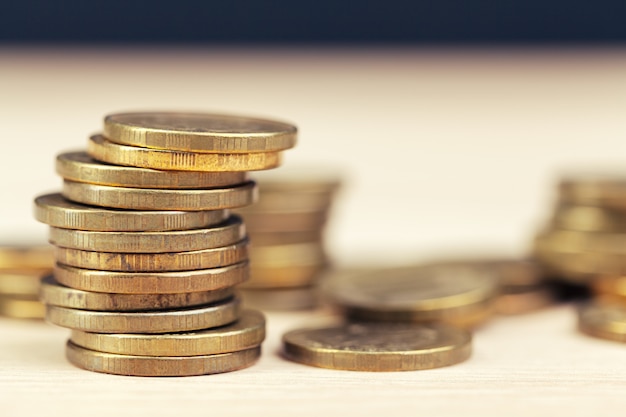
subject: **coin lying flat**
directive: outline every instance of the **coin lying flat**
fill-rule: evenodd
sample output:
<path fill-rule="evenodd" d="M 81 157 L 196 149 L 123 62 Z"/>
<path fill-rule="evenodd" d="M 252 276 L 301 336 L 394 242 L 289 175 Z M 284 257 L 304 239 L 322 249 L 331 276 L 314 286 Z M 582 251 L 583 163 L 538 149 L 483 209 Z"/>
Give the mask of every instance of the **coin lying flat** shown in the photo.
<path fill-rule="evenodd" d="M 130 167 L 106 164 L 93 159 L 86 152 L 69 152 L 58 155 L 56 161 L 56 171 L 63 178 L 70 181 L 119 187 L 157 189 L 202 189 L 226 187 L 234 186 L 248 181 L 248 174 L 244 172 L 209 172 L 187 171 L 168 171 L 134 167 Z"/>
<path fill-rule="evenodd" d="M 591 336 L 611 340 L 622 342 L 626 342 L 626 308 L 624 305 L 615 303 L 589 303 L 580 307 L 578 311 L 578 326 L 580 331 Z"/>
<path fill-rule="evenodd" d="M 380 323 L 359 323 L 324 328 L 293 330 L 283 336 L 284 355 L 290 360 L 312 366 L 334 369 L 361 371 L 403 371 L 427 369 L 453 365 L 469 358 L 471 351 L 471 335 L 463 330 L 440 324 Z"/>
<path fill-rule="evenodd" d="M 314 243 L 321 242 L 323 238 L 322 230 L 314 230 L 316 231 L 296 232 L 265 232 L 253 231 L 253 235 L 250 236 L 253 246 L 258 247 L 262 246 L 283 245 L 307 243 Z M 250 230 L 247 226 L 246 222 L 246 230 Z"/>
<path fill-rule="evenodd" d="M 59 247 L 90 251 L 121 253 L 150 253 L 183 252 L 217 248 L 235 244 L 245 238 L 245 227 L 240 217 L 232 215 L 227 221 L 209 228 L 195 229 L 179 231 L 131 232 L 106 232 L 65 229 L 50 227 L 49 238 L 50 242 Z"/>
<path fill-rule="evenodd" d="M 620 233 L 598 232 L 592 233 L 569 230 L 562 230 L 552 229 L 538 235 L 535 239 L 534 245 L 537 250 L 548 252 L 571 253 L 584 252 L 608 254 L 617 254 L 622 255 L 626 254 L 626 233 Z"/>
<path fill-rule="evenodd" d="M 91 137 L 88 143 L 87 153 L 93 158 L 100 161 L 118 165 L 167 170 L 224 172 L 237 171 L 250 171 L 270 169 L 279 166 L 281 162 L 281 154 L 277 152 L 233 153 L 201 153 L 143 148 L 116 144 L 107 140 L 99 135 Z"/>
<path fill-rule="evenodd" d="M 309 286 L 313 284 L 328 267 L 327 264 L 320 264 L 300 265 L 294 266 L 261 267 L 252 266 L 250 272 L 250 280 L 242 284 L 242 288 L 252 289 L 273 288 L 289 288 Z"/>
<path fill-rule="evenodd" d="M 239 116 L 198 113 L 147 112 L 143 113 L 133 113 L 113 114 L 105 117 L 104 126 L 104 136 L 114 142 L 140 147 L 197 152 L 220 153 L 243 153 L 277 151 L 292 148 L 296 142 L 297 130 L 295 126 L 285 123 L 269 120 Z"/>
<path fill-rule="evenodd" d="M 95 207 L 73 202 L 64 198 L 60 193 L 42 195 L 35 199 L 35 218 L 41 222 L 58 228 L 98 231 L 169 231 L 205 228 L 224 222 L 227 218 L 229 213 L 225 210 L 185 211 L 166 211 L 160 210 L 134 211 Z"/>
<path fill-rule="evenodd" d="M 54 271 L 54 275 L 57 281 L 66 286 L 87 291 L 110 293 L 135 294 L 166 294 L 190 292 L 211 291 L 240 284 L 249 278 L 249 266 L 247 261 L 224 267 L 200 270 L 165 272 L 120 272 L 93 270 L 72 267 L 65 265 L 57 264 Z"/>
<path fill-rule="evenodd" d="M 20 319 L 42 319 L 45 315 L 45 307 L 42 303 L 32 296 L 10 296 L 2 295 L 0 298 L 0 316 L 3 316 Z"/>
<path fill-rule="evenodd" d="M 62 193 L 65 198 L 79 203 L 97 206 L 113 208 L 139 210 L 154 210 L 161 211 L 165 210 L 198 211 L 221 210 L 235 208 L 251 204 L 256 200 L 257 196 L 256 184 L 252 181 L 226 188 L 183 190 L 148 189 L 105 186 L 64 180 Z"/>
<path fill-rule="evenodd" d="M 325 225 L 328 215 L 327 210 L 291 212 L 273 211 L 261 212 L 250 209 L 243 208 L 236 211 L 245 219 L 248 230 L 256 232 L 274 233 L 279 232 L 301 232 L 321 230 Z"/>
<path fill-rule="evenodd" d="M 613 295 L 626 300 L 626 275 L 603 275 L 597 276 L 589 283 L 595 295 Z"/>
<path fill-rule="evenodd" d="M 318 288 L 315 286 L 307 286 L 305 287 L 283 288 L 249 289 L 240 289 L 238 292 L 245 306 L 263 311 L 290 311 L 312 309 L 318 306 L 319 300 Z"/>
<path fill-rule="evenodd" d="M 233 296 L 235 290 L 231 287 L 211 291 L 191 292 L 167 294 L 128 294 L 95 292 L 79 290 L 61 285 L 50 275 L 43 279 L 41 283 L 40 298 L 44 303 L 73 309 L 103 311 L 130 311 L 163 310 L 204 305 L 221 301 Z"/>
<path fill-rule="evenodd" d="M 0 270 L 0 294 L 9 295 L 34 295 L 38 294 L 41 280 L 43 276 L 51 272 L 51 267 L 50 269 L 40 270 L 29 270 L 25 271 L 21 270 Z"/>
<path fill-rule="evenodd" d="M 577 283 L 581 283 L 588 284 L 595 276 L 604 275 L 621 275 L 626 274 L 626 260 L 623 255 L 594 253 L 579 251 L 581 252 L 561 253 L 535 249 L 535 255 L 540 259 L 544 266 L 563 279 Z"/>
<path fill-rule="evenodd" d="M 609 232 L 626 233 L 626 214 L 623 210 L 619 210 L 602 207 L 583 205 L 561 204 L 555 209 L 551 224 L 552 228 L 585 232 Z"/>
<path fill-rule="evenodd" d="M 191 332 L 151 335 L 147 334 L 108 334 L 92 333 L 75 330 L 72 331 L 71 341 L 78 346 L 97 351 L 117 354 L 145 356 L 177 356 L 182 357 L 217 354 L 244 350 L 252 348 L 261 344 L 265 337 L 265 319 L 262 313 L 252 310 L 244 310 L 237 321 L 229 325 L 216 328 Z"/>
<path fill-rule="evenodd" d="M 46 320 L 59 326 L 83 331 L 101 333 L 165 333 L 189 331 L 211 328 L 225 325 L 235 322 L 239 314 L 240 302 L 238 298 L 233 298 L 220 302 L 202 306 L 196 306 L 192 308 L 159 311 L 119 312 L 108 312 L 81 310 L 50 305 L 46 305 Z"/>
<path fill-rule="evenodd" d="M 596 172 L 587 172 L 569 173 L 562 179 L 559 185 L 559 196 L 560 200 L 567 203 L 597 205 L 605 207 L 626 208 L 626 174 L 622 167 L 611 172 L 605 169 L 599 170 Z"/>
<path fill-rule="evenodd" d="M 252 246 L 250 249 L 250 257 L 255 267 L 287 267 L 305 265 L 327 264 L 327 257 L 321 242 L 313 243 L 264 246 Z"/>
<path fill-rule="evenodd" d="M 556 297 L 552 288 L 547 285 L 538 285 L 524 288 L 520 288 L 516 291 L 502 292 L 497 298 L 495 308 L 497 313 L 505 315 L 512 315 L 523 314 L 538 310 L 554 304 L 556 301 Z"/>
<path fill-rule="evenodd" d="M 0 269 L 23 270 L 44 270 L 49 269 L 54 265 L 53 248 L 49 245 L 16 246 L 0 245 Z"/>
<path fill-rule="evenodd" d="M 160 357 L 119 355 L 94 351 L 82 348 L 68 341 L 66 348 L 66 356 L 71 363 L 81 368 L 92 371 L 119 375 L 138 376 L 189 376 L 221 373 L 234 371 L 248 367 L 254 364 L 260 356 L 260 347 L 235 352 L 213 355 L 178 357 Z"/>
<path fill-rule="evenodd" d="M 474 326 L 489 317 L 499 289 L 499 279 L 492 269 L 472 264 L 467 265 L 455 263 L 443 264 L 421 265 L 401 268 L 373 271 L 368 273 L 339 275 L 325 282 L 325 290 L 332 300 L 344 308 L 349 315 L 356 318 L 371 320 L 409 321 L 441 321 L 465 327 Z"/>
<path fill-rule="evenodd" d="M 111 271 L 145 272 L 152 271 L 158 272 L 171 271 L 183 271 L 221 267 L 238 263 L 248 259 L 248 243 L 245 239 L 232 245 L 217 248 L 186 252 L 160 253 L 153 254 L 137 253 L 120 253 L 85 251 L 59 247 L 55 249 L 55 255 L 58 263 L 81 268 Z"/>

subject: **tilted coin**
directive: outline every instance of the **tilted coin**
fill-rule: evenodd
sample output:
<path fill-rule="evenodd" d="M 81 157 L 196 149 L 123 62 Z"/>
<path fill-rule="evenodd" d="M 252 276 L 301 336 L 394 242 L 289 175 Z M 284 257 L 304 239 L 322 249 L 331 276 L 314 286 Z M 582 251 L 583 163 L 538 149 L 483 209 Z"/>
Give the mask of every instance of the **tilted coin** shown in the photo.
<path fill-rule="evenodd" d="M 174 231 L 134 232 L 106 232 L 65 229 L 50 227 L 49 238 L 50 242 L 57 246 L 88 251 L 94 251 L 120 253 L 156 253 L 193 251 L 216 248 L 234 244 L 245 238 L 245 227 L 241 219 L 232 214 L 227 221 L 208 228 Z"/>
<path fill-rule="evenodd" d="M 465 327 L 475 326 L 489 317 L 499 290 L 499 279 L 492 269 L 471 264 L 467 265 L 454 263 L 448 264 L 440 263 L 374 271 L 368 273 L 351 275 L 340 275 L 328 280 L 324 283 L 325 290 L 334 301 L 345 309 L 350 316 L 357 318 L 371 320 L 410 321 L 441 321 Z"/>
<path fill-rule="evenodd" d="M 441 324 L 381 323 L 358 323 L 331 327 L 295 330 L 287 333 L 283 336 L 284 355 L 291 360 L 308 365 L 325 368 L 358 371 L 403 371 L 428 369 L 452 365 L 466 360 L 471 354 L 471 337 L 469 333 L 457 328 Z"/>
<path fill-rule="evenodd" d="M 310 309 L 317 307 L 319 303 L 319 295 L 317 286 L 309 286 L 305 287 L 285 288 L 249 289 L 240 289 L 238 292 L 242 299 L 243 304 L 247 307 L 258 309 L 262 311 L 290 311 Z"/>
<path fill-rule="evenodd" d="M 152 335 L 146 334 L 110 334 L 94 333 L 72 330 L 71 341 L 76 345 L 96 351 L 116 354 L 146 356 L 163 356 L 167 357 L 176 356 L 182 357 L 217 354 L 244 350 L 252 348 L 261 344 L 265 337 L 265 319 L 262 313 L 252 310 L 244 310 L 237 321 L 229 325 L 217 328 L 188 332 Z"/>
<path fill-rule="evenodd" d="M 152 271 L 158 272 L 171 271 L 183 271 L 221 267 L 238 263 L 248 259 L 248 243 L 245 239 L 234 244 L 216 248 L 194 251 L 183 252 L 149 253 L 119 253 L 86 251 L 57 247 L 54 252 L 58 263 L 81 268 L 109 271 L 147 272 Z"/>
<path fill-rule="evenodd" d="M 23 270 L 44 270 L 49 269 L 54 265 L 53 248 L 49 245 L 26 245 L 22 246 L 0 245 L 0 269 Z"/>
<path fill-rule="evenodd" d="M 250 289 L 275 288 L 289 288 L 309 286 L 315 283 L 315 282 L 328 267 L 326 263 L 321 264 L 316 264 L 304 265 L 267 267 L 259 266 L 252 266 L 250 272 L 250 279 L 240 287 Z"/>
<path fill-rule="evenodd" d="M 297 130 L 295 126 L 277 121 L 248 117 L 202 113 L 144 112 L 113 114 L 105 117 L 104 126 L 104 136 L 114 142 L 140 147 L 197 152 L 220 153 L 243 153 L 277 151 L 292 148 L 296 142 Z"/>
<path fill-rule="evenodd" d="M 226 220 L 228 214 L 227 210 L 181 211 L 171 211 L 155 210 L 139 211 L 119 210 L 91 206 L 69 201 L 59 193 L 38 196 L 35 200 L 35 218 L 41 222 L 58 228 L 98 231 L 169 231 L 205 228 L 218 224 Z"/>
<path fill-rule="evenodd" d="M 240 284 L 249 278 L 249 268 L 248 261 L 224 267 L 199 270 L 167 272 L 118 272 L 94 270 L 78 268 L 57 264 L 54 271 L 55 280 L 66 286 L 87 291 L 110 293 L 137 294 L 164 294 L 207 291 L 211 291 Z"/>
<path fill-rule="evenodd" d="M 189 331 L 211 328 L 225 325 L 236 321 L 239 315 L 240 303 L 239 298 L 232 298 L 217 303 L 189 308 L 159 311 L 117 312 L 109 312 L 82 310 L 50 305 L 46 305 L 46 321 L 62 327 L 96 333 L 165 333 Z"/>
<path fill-rule="evenodd" d="M 578 311 L 578 327 L 580 331 L 591 336 L 611 340 L 622 342 L 626 342 L 626 306 L 620 304 L 598 303 L 589 303 L 580 307 Z"/>
<path fill-rule="evenodd" d="M 17 296 L 10 296 L 2 295 L 0 298 L 0 316 L 3 316 L 20 319 L 40 319 L 44 318 L 45 312 L 45 306 L 35 298 L 31 297 Z"/>
<path fill-rule="evenodd" d="M 40 283 L 43 276 L 51 272 L 52 268 L 47 269 L 37 270 L 4 270 L 0 269 L 0 294 L 9 295 L 37 295 L 39 291 Z"/>
<path fill-rule="evenodd" d="M 119 355 L 94 351 L 82 348 L 68 341 L 66 348 L 66 356 L 71 363 L 81 368 L 92 371 L 119 375 L 136 376 L 189 376 L 221 373 L 234 371 L 248 367 L 254 364 L 260 356 L 261 351 L 259 347 L 235 352 L 213 355 L 182 357 L 162 357 Z"/>
<path fill-rule="evenodd" d="M 114 187 L 75 182 L 65 180 L 63 184 L 63 196 L 69 200 L 85 204 L 114 208 L 138 210 L 170 210 L 193 211 L 221 210 L 239 207 L 252 204 L 257 197 L 257 190 L 254 182 L 248 182 L 228 188 L 182 190 L 150 189 Z"/>
<path fill-rule="evenodd" d="M 118 165 L 167 170 L 224 172 L 237 171 L 253 171 L 274 168 L 281 164 L 281 154 L 277 152 L 231 153 L 200 153 L 166 150 L 143 148 L 113 143 L 98 135 L 91 137 L 88 143 L 87 153 L 96 160 Z"/>
<path fill-rule="evenodd" d="M 626 211 L 594 206 L 582 205 L 560 204 L 555 211 L 551 223 L 552 228 L 585 232 L 609 232 L 626 233 Z"/>
<path fill-rule="evenodd" d="M 187 171 L 168 171 L 134 167 L 130 167 L 107 164 L 93 159 L 85 152 L 69 152 L 58 155 L 56 161 L 56 171 L 63 178 L 71 181 L 102 185 L 133 188 L 162 189 L 203 189 L 234 186 L 248 181 L 248 174 L 244 172 L 209 172 Z"/>
<path fill-rule="evenodd" d="M 42 280 L 40 294 L 40 299 L 47 304 L 82 310 L 111 311 L 130 311 L 161 310 L 205 305 L 227 299 L 233 296 L 235 290 L 231 287 L 211 291 L 191 292 L 164 294 L 132 294 L 108 293 L 85 291 L 64 286 L 60 284 L 50 275 Z"/>

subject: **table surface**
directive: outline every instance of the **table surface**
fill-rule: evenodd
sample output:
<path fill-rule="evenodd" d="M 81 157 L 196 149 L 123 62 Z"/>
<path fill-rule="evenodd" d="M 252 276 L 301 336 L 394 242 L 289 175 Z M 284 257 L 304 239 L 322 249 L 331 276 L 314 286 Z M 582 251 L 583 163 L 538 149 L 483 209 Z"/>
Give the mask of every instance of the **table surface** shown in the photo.
<path fill-rule="evenodd" d="M 626 106 L 626 50 L 426 50 L 152 49 L 146 50 L 18 49 L 0 48 L 0 136 L 2 140 L 0 241 L 7 242 L 45 241 L 45 227 L 31 220 L 32 196 L 60 188 L 60 180 L 54 174 L 54 155 L 62 150 L 85 147 L 87 135 L 99 129 L 104 113 L 132 109 L 194 109 L 269 116 L 293 121 L 300 127 L 300 144 L 286 155 L 286 164 L 331 167 L 345 173 L 345 186 L 337 200 L 328 235 L 328 247 L 337 265 L 354 266 L 409 263 L 437 256 L 477 254 L 522 254 L 551 209 L 555 174 L 567 166 L 620 166 L 624 158 L 624 110 Z M 587 415 L 615 411 L 626 405 L 626 346 L 587 337 L 576 332 L 573 306 L 561 306 L 522 316 L 496 318 L 475 332 L 473 357 L 465 363 L 443 369 L 397 373 L 363 373 L 318 369 L 288 362 L 277 355 L 284 330 L 313 323 L 325 313 L 269 313 L 268 335 L 261 360 L 252 368 L 228 374 L 185 378 L 135 378 L 104 375 L 78 370 L 65 361 L 63 351 L 68 331 L 41 323 L 0 319 L 0 407 L 4 415 L 63 414 L 119 415 L 143 412 L 164 416 L 180 410 L 190 414 L 251 415 L 392 414 L 465 415 Z"/>

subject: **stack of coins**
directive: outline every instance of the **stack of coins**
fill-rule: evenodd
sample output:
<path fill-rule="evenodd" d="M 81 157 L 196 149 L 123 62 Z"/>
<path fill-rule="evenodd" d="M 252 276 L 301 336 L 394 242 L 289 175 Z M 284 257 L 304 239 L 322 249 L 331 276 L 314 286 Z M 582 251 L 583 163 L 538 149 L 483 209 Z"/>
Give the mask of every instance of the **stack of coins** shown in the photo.
<path fill-rule="evenodd" d="M 242 295 L 248 304 L 264 310 L 294 310 L 312 308 L 318 303 L 317 286 L 319 278 L 329 266 L 329 262 L 324 243 L 324 231 L 328 221 L 332 202 L 340 184 L 338 176 L 329 176 L 325 170 L 301 168 L 292 170 L 287 169 L 279 176 L 258 176 L 260 195 L 259 201 L 252 206 L 237 210 L 245 220 L 250 239 L 251 279 L 243 285 Z"/>
<path fill-rule="evenodd" d="M 50 242 L 56 246 L 54 274 L 44 280 L 41 295 L 47 305 L 46 320 L 73 330 L 66 352 L 71 363 L 89 370 L 116 374 L 146 376 L 178 376 L 208 374 L 237 370 L 252 365 L 259 356 L 265 325 L 264 317 L 256 311 L 242 311 L 234 287 L 249 279 L 247 232 L 241 219 L 227 210 L 251 204 L 256 198 L 256 184 L 247 178 L 246 171 L 274 168 L 279 164 L 281 151 L 295 145 L 296 128 L 288 124 L 244 117 L 180 113 L 129 113 L 106 116 L 103 134 L 90 137 L 87 152 L 64 153 L 57 157 L 57 172 L 64 178 L 63 193 L 43 195 L 35 199 L 35 217 L 50 226 Z"/>
<path fill-rule="evenodd" d="M 43 276 L 50 273 L 54 265 L 53 254 L 50 246 L 12 246 L 0 246 L 0 315 L 15 318 L 40 319 L 44 317 L 45 310 L 43 305 L 38 298 L 41 280 Z"/>

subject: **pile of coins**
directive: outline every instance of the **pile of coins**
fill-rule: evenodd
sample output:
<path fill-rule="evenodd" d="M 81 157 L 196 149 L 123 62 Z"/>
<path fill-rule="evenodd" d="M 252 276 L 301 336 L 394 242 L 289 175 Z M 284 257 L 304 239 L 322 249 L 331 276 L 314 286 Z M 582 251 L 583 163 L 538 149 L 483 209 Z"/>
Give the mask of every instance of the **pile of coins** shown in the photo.
<path fill-rule="evenodd" d="M 57 171 L 64 179 L 63 192 L 41 196 L 35 199 L 35 217 L 50 226 L 50 241 L 56 248 L 54 273 L 43 281 L 42 300 L 47 304 L 46 320 L 73 330 L 66 351 L 69 362 L 89 370 L 116 374 L 146 376 L 175 376 L 209 374 L 236 370 L 252 365 L 259 356 L 265 332 L 265 318 L 257 311 L 242 311 L 234 287 L 249 279 L 248 242 L 243 220 L 227 210 L 252 204 L 256 197 L 256 184 L 248 179 L 246 171 L 268 169 L 278 166 L 282 151 L 295 145 L 296 128 L 288 124 L 244 117 L 181 113 L 128 113 L 106 116 L 104 123 L 104 133 L 90 137 L 87 152 L 69 152 L 57 156 Z"/>
<path fill-rule="evenodd" d="M 295 310 L 315 307 L 318 302 L 317 283 L 322 274 L 329 266 L 329 262 L 324 243 L 324 232 L 329 216 L 333 199 L 340 185 L 338 176 L 330 177 L 327 171 L 320 169 L 302 169 L 283 169 L 282 176 L 257 175 L 260 192 L 260 200 L 253 205 L 236 211 L 245 219 L 250 241 L 251 279 L 242 286 L 242 296 L 248 305 L 252 305 L 263 310 Z"/>
<path fill-rule="evenodd" d="M 626 340 L 626 309 L 626 177 L 622 174 L 605 174 L 582 173 L 568 175 L 559 182 L 557 203 L 547 227 L 537 235 L 534 241 L 534 250 L 536 257 L 560 279 L 567 283 L 588 287 L 594 298 L 591 302 L 583 304 L 579 309 L 579 326 L 580 330 L 593 336 L 616 340 Z"/>
<path fill-rule="evenodd" d="M 40 283 L 43 276 L 50 273 L 54 263 L 52 249 L 48 246 L 0 246 L 0 315 L 13 318 L 40 319 L 44 317 L 45 312 L 43 304 L 39 300 Z"/>

